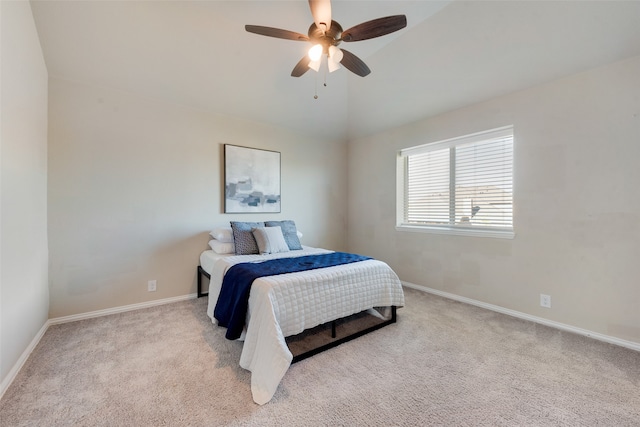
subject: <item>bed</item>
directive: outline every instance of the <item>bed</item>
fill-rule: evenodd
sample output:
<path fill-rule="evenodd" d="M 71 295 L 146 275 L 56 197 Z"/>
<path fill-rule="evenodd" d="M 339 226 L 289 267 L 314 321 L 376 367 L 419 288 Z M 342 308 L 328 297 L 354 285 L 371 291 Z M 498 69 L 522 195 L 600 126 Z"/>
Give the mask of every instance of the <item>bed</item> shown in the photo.
<path fill-rule="evenodd" d="M 271 400 L 281 380 L 292 362 L 296 362 L 284 338 L 301 333 L 305 330 L 377 307 L 392 307 L 391 318 L 370 330 L 395 322 L 396 318 L 395 308 L 404 306 L 404 296 L 399 279 L 388 265 L 373 258 L 342 265 L 258 278 L 251 285 L 244 331 L 239 339 L 244 340 L 239 366 L 251 372 L 251 388 L 253 400 L 261 405 Z M 328 254 L 334 251 L 304 246 L 302 250 L 262 255 L 243 255 L 219 254 L 210 250 L 202 252 L 198 269 L 198 297 L 207 295 L 202 291 L 202 276 L 209 277 L 208 304 L 207 313 L 213 323 L 217 323 L 214 313 L 225 274 L 233 266 L 240 263 L 256 263 L 278 258 L 289 258 Z M 354 337 L 345 337 L 326 347 L 331 347 Z M 324 350 L 317 349 L 302 357 Z M 359 332 L 357 336 L 370 331 Z"/>

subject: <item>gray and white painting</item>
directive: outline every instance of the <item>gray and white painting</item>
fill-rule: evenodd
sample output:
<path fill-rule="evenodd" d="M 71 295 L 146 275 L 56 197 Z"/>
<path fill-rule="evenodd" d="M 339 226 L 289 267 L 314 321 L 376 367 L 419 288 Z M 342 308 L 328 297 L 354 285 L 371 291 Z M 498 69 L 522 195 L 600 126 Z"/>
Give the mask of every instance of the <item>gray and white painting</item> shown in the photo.
<path fill-rule="evenodd" d="M 280 153 L 272 151 L 243 147 L 225 144 L 225 213 L 252 213 L 281 212 L 280 175 Z"/>

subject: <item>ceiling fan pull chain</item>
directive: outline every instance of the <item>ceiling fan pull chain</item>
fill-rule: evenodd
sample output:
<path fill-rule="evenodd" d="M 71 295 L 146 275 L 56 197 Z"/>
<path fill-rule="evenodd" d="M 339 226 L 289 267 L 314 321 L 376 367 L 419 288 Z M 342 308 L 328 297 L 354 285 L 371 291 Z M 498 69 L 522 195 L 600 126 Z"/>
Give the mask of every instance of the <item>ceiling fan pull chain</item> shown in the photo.
<path fill-rule="evenodd" d="M 314 81 L 315 81 L 314 86 L 315 86 L 315 90 L 314 99 L 318 99 L 317 88 L 318 77 L 317 73 L 316 73 Z"/>
<path fill-rule="evenodd" d="M 324 80 L 324 84 L 323 82 L 324 87 L 327 87 L 327 69 L 329 68 L 324 68 L 323 72 Z M 327 59 L 328 61 L 328 58 Z"/>

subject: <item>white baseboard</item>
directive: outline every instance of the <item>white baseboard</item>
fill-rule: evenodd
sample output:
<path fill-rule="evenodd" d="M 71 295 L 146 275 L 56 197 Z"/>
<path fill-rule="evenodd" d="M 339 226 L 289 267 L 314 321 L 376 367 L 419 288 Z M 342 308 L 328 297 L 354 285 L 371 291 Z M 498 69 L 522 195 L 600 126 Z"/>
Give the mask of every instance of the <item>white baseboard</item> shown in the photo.
<path fill-rule="evenodd" d="M 640 351 L 640 343 L 625 340 L 542 318 L 513 310 L 430 288 L 403 281 L 403 286 L 483 308 L 558 329 L 574 333 L 634 350 Z M 6 377 L 0 384 L 0 399 L 2 397 L 17 375 L 20 370 L 47 330 L 50 325 L 59 324 L 141 309 L 197 298 L 197 294 L 189 294 L 187 295 L 134 304 L 67 316 L 49 319 L 39 331 Z"/>
<path fill-rule="evenodd" d="M 49 326 L 49 320 L 41 328 L 17 361 L 7 375 L 0 384 L 0 400 L 6 391 L 22 368 L 31 353 L 35 348 L 39 342 L 42 337 L 45 333 Z"/>
<path fill-rule="evenodd" d="M 156 300 L 147 302 L 128 305 L 101 310 L 54 318 L 48 320 L 49 325 L 61 324 L 71 322 L 114 314 L 142 309 L 181 301 L 198 298 L 196 293 L 186 295 Z"/>
<path fill-rule="evenodd" d="M 32 352 L 46 332 L 49 326 L 103 316 L 152 307 L 197 298 L 197 293 L 162 299 L 112 308 L 73 315 L 49 319 L 45 323 L 22 354 L 9 373 L 0 384 L 0 400 L 15 378 Z"/>
<path fill-rule="evenodd" d="M 509 309 L 495 305 L 486 303 L 457 295 L 403 281 L 403 286 L 443 297 L 479 307 L 533 322 L 561 330 L 570 332 L 612 344 L 631 349 L 636 351 L 640 351 L 640 343 L 633 342 L 610 336 L 554 321 Z"/>

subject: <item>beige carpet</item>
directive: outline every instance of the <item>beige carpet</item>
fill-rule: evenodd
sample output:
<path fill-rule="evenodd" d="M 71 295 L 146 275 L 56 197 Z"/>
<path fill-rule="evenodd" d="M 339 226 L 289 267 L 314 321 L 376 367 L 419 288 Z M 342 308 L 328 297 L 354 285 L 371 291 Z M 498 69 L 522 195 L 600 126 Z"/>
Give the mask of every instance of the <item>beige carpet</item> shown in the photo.
<path fill-rule="evenodd" d="M 399 322 L 291 366 L 272 401 L 262 407 L 252 403 L 249 373 L 238 366 L 242 343 L 224 340 L 224 329 L 213 326 L 206 317 L 206 298 L 50 327 L 0 403 L 1 426 L 280 426 L 377 426 L 445 425 L 450 426 L 640 426 L 640 353 L 412 290 L 405 289 L 407 306 L 398 311 Z"/>

